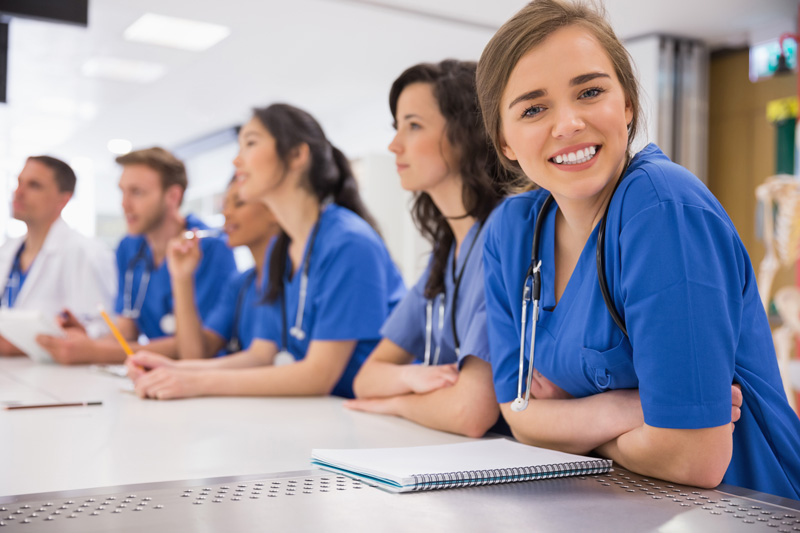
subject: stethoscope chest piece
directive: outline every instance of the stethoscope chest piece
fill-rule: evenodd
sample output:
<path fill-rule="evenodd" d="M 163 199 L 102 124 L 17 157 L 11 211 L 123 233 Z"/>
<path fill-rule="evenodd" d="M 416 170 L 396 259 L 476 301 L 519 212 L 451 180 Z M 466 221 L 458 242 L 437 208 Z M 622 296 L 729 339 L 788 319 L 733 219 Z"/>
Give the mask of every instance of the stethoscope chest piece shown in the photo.
<path fill-rule="evenodd" d="M 275 366 L 281 366 L 290 364 L 296 362 L 294 357 L 288 350 L 284 349 L 276 354 L 273 364 Z"/>
<path fill-rule="evenodd" d="M 159 325 L 161 330 L 167 335 L 174 335 L 176 331 L 176 319 L 173 313 L 167 313 L 160 318 Z"/>
<path fill-rule="evenodd" d="M 302 327 L 295 325 L 290 328 L 290 334 L 296 339 L 300 341 L 304 340 L 306 335 L 302 328 Z M 299 316 L 302 317 L 302 314 L 299 313 Z"/>

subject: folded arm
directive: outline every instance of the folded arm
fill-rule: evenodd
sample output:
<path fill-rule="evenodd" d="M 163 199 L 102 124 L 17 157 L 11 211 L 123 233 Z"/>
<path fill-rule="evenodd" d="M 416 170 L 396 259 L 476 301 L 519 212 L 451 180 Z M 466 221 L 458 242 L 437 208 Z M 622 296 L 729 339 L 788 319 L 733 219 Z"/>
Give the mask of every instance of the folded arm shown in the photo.
<path fill-rule="evenodd" d="M 651 476 L 678 483 L 708 488 L 716 487 L 721 482 L 730 462 L 732 454 L 732 433 L 730 424 L 713 428 L 695 429 L 677 429 L 657 428 L 644 424 L 597 448 L 600 454 L 613 460 L 625 468 L 647 476 Z"/>
<path fill-rule="evenodd" d="M 615 390 L 587 397 L 574 399 L 542 399 L 542 394 L 529 402 L 527 409 L 518 413 L 511 410 L 511 402 L 500 405 L 500 409 L 516 438 L 522 443 L 578 454 L 585 454 L 627 432 L 641 426 L 644 422 L 638 390 Z M 548 382 L 543 377 L 535 378 L 532 389 L 546 387 Z"/>
<path fill-rule="evenodd" d="M 409 353 L 389 339 L 383 339 L 373 351 L 356 376 L 353 385 L 355 395 L 359 398 L 369 398 L 390 397 L 404 394 L 428 392 L 454 384 L 458 378 L 458 370 L 454 364 L 430 366 L 411 364 L 414 360 L 413 355 Z"/>
<path fill-rule="evenodd" d="M 498 419 L 499 409 L 494 396 L 491 367 L 488 363 L 475 357 L 469 356 L 464 363 L 455 384 L 419 394 L 411 393 L 391 397 L 349 401 L 346 405 L 353 409 L 399 416 L 431 428 L 476 438 L 484 435 Z"/>

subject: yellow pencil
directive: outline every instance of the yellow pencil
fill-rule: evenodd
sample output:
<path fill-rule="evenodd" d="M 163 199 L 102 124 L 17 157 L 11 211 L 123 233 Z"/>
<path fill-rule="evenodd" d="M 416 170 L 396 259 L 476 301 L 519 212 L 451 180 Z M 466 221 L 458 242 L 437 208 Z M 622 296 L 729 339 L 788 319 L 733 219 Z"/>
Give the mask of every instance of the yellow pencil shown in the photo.
<path fill-rule="evenodd" d="M 127 356 L 132 356 L 133 352 L 132 350 L 124 338 L 111 319 L 102 307 L 99 310 L 101 315 L 107 324 L 112 333 L 120 345 L 123 349 Z"/>

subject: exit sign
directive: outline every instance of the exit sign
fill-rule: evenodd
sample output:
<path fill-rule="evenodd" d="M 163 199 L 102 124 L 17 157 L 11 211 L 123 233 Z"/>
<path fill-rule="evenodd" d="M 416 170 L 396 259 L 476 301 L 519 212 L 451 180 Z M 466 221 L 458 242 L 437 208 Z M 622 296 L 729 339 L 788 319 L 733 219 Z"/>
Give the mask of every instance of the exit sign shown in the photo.
<path fill-rule="evenodd" d="M 751 81 L 755 82 L 762 78 L 773 76 L 777 70 L 779 57 L 781 53 L 779 41 L 775 40 L 766 42 L 755 45 L 750 48 L 750 71 L 749 76 Z M 793 71 L 797 71 L 797 43 L 794 39 L 786 38 L 783 44 L 787 65 Z"/>

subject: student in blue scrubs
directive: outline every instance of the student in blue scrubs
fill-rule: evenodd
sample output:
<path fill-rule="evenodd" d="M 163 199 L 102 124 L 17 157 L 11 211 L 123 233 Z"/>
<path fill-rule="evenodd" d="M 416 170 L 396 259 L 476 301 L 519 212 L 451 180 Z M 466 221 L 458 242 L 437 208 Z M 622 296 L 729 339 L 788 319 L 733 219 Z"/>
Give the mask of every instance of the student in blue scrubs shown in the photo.
<path fill-rule="evenodd" d="M 176 336 L 157 340 L 147 344 L 147 350 L 152 351 L 180 359 L 193 359 L 232 354 L 248 348 L 254 339 L 256 309 L 263 296 L 264 267 L 268 245 L 280 230 L 270 210 L 261 202 L 256 201 L 246 202 L 239 197 L 238 182 L 232 181 L 225 194 L 222 212 L 225 218 L 224 230 L 228 238 L 228 247 L 246 246 L 252 254 L 255 266 L 243 272 L 234 272 L 222 286 L 216 304 L 204 320 L 199 316 L 195 304 L 194 275 L 201 258 L 199 239 L 193 238 L 180 238 L 170 241 L 167 248 L 167 261 L 173 292 L 176 322 Z"/>
<path fill-rule="evenodd" d="M 484 50 L 478 69 L 478 91 L 489 135 L 504 162 L 541 188 L 509 199 L 496 210 L 486 228 L 485 265 L 487 307 L 495 386 L 501 410 L 519 440 L 578 453 L 594 450 L 633 471 L 679 483 L 711 487 L 723 482 L 794 499 L 800 497 L 800 423 L 785 399 L 768 324 L 748 254 L 723 208 L 696 176 L 672 162 L 653 144 L 634 155 L 629 152 L 640 114 L 636 82 L 627 53 L 603 17 L 587 7 L 554 0 L 538 0 L 524 8 L 500 29 Z M 537 322 L 528 301 L 526 332 L 521 332 L 523 285 L 531 260 L 534 225 L 542 218 L 538 257 L 541 261 L 541 307 Z M 536 330 L 532 400 L 524 411 L 510 408 L 517 397 L 521 333 L 527 373 L 532 321 Z M 601 292 L 596 255 L 599 229 L 605 228 L 605 244 L 599 250 L 611 302 L 627 334 L 613 321 Z M 740 410 L 732 394 L 734 382 L 744 397 Z M 550 195 L 554 200 L 547 210 L 541 206 Z"/>
<path fill-rule="evenodd" d="M 128 153 L 118 157 L 116 161 L 123 167 L 119 185 L 122 192 L 122 205 L 129 235 L 122 239 L 117 249 L 118 289 L 115 307 L 117 326 L 124 337 L 133 343 L 141 334 L 152 340 L 174 334 L 176 330 L 171 283 L 165 259 L 168 241 L 190 230 L 209 229 L 204 223 L 191 214 L 184 216 L 180 215 L 180 207 L 188 184 L 184 164 L 172 154 L 162 148 L 154 147 Z M 236 269 L 232 252 L 222 237 L 209 237 L 201 240 L 202 259 L 194 275 L 197 308 L 201 317 L 207 316 L 218 299 L 219 279 L 227 279 Z M 48 346 L 58 361 L 72 363 L 118 363 L 125 360 L 125 352 L 111 335 L 100 339 L 89 339 L 78 323 L 67 320 L 67 336 L 63 338 L 52 338 Z"/>
<path fill-rule="evenodd" d="M 175 361 L 147 352 L 140 352 L 128 362 L 138 395 L 155 399 L 216 395 L 281 396 L 337 395 L 352 398 L 352 381 L 361 364 L 380 339 L 379 328 L 405 292 L 402 280 L 359 195 L 357 185 L 346 157 L 329 143 L 317 121 L 307 113 L 289 105 L 277 104 L 256 110 L 253 118 L 242 127 L 239 137 L 240 151 L 234 162 L 240 182 L 239 192 L 244 201 L 260 200 L 272 210 L 282 230 L 270 248 L 265 303 L 259 309 L 257 338 L 246 351 L 226 357 L 200 361 Z M 279 367 L 273 364 L 279 352 L 286 352 L 293 362 Z M 142 373 L 137 366 L 151 370 Z"/>
<path fill-rule="evenodd" d="M 345 404 L 352 409 L 400 416 L 433 428 L 476 437 L 482 436 L 498 420 L 499 410 L 493 392 L 486 321 L 482 257 L 485 220 L 502 197 L 505 173 L 486 139 L 475 94 L 475 63 L 447 60 L 437 64 L 419 64 L 404 71 L 391 87 L 389 102 L 397 132 L 389 148 L 395 155 L 402 186 L 415 193 L 412 214 L 421 232 L 434 246 L 426 271 L 388 319 L 381 331 L 383 338 L 357 375 L 353 388 L 358 398 Z"/>

